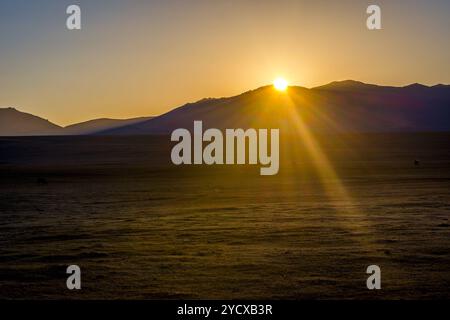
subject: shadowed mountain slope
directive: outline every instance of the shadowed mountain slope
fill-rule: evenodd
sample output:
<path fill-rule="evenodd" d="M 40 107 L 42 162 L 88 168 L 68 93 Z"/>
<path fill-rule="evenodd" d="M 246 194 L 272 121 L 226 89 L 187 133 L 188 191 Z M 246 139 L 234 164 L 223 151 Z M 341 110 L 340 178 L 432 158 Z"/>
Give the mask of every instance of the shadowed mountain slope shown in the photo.
<path fill-rule="evenodd" d="M 192 129 L 194 120 L 202 120 L 205 128 L 279 128 L 286 133 L 295 133 L 306 129 L 319 132 L 401 132 L 424 131 L 450 131 L 450 86 L 441 84 L 430 87 L 416 83 L 403 87 L 381 86 L 349 80 L 332 83 L 311 89 L 295 86 L 289 87 L 286 92 L 278 92 L 271 86 L 265 86 L 233 97 L 203 99 L 194 103 L 189 103 L 157 117 L 138 118 L 122 120 L 108 119 L 98 119 L 76 124 L 63 128 L 36 116 L 18 111 L 13 108 L 0 108 L 0 136 L 47 135 L 80 135 L 99 134 L 104 135 L 167 134 L 178 128 Z"/>
<path fill-rule="evenodd" d="M 61 134 L 63 129 L 59 126 L 39 117 L 19 111 L 14 108 L 0 108 L 0 136 L 15 136 L 44 135 L 56 135 Z"/>
<path fill-rule="evenodd" d="M 152 119 L 154 117 L 138 117 L 140 118 L 124 119 L 110 119 L 106 118 L 90 120 L 88 121 L 75 124 L 64 127 L 64 134 L 69 135 L 85 135 L 94 133 L 100 131 L 126 126 L 126 125 L 137 124 L 137 123 Z"/>
<path fill-rule="evenodd" d="M 19 111 L 14 108 L 0 108 L 0 136 L 37 136 L 60 135 L 88 135 L 97 132 L 116 128 L 138 123 L 152 119 L 152 117 L 144 117 L 128 119 L 96 119 L 71 125 L 63 128 L 46 120 L 34 115 Z"/>
<path fill-rule="evenodd" d="M 291 87 L 285 92 L 276 91 L 272 86 L 267 86 L 232 97 L 215 99 L 204 99 L 194 103 L 189 103 L 160 116 L 140 123 L 104 131 L 99 134 L 125 135 L 134 134 L 167 134 L 177 128 L 192 128 L 194 120 L 203 120 L 204 127 L 225 128 L 279 128 L 285 132 L 297 132 L 306 126 L 310 130 L 322 132 L 339 132 L 434 131 L 450 131 L 450 86 L 440 85 L 429 87 L 417 84 L 401 87 L 379 86 L 348 80 L 309 89 L 295 86 Z"/>

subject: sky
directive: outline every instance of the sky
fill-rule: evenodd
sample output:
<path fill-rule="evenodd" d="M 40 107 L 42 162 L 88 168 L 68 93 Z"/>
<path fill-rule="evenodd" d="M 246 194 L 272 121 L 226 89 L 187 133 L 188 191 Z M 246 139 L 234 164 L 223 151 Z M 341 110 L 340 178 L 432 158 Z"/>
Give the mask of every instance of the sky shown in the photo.
<path fill-rule="evenodd" d="M 450 0 L 349 1 L 255 0 L 83 0 L 0 0 L 0 107 L 10 106 L 40 116 L 62 126 L 95 118 L 127 118 L 162 114 L 178 106 L 207 97 L 232 96 L 270 83 L 278 76 L 286 78 L 291 85 L 313 87 L 339 80 L 352 79 L 375 84 L 401 86 L 416 82 L 431 85 L 450 82 L 449 40 L 450 22 Z M 70 31 L 66 29 L 66 7 L 74 3 L 81 7 L 82 30 Z M 382 30 L 371 31 L 366 28 L 367 8 L 371 3 L 381 6 Z"/>

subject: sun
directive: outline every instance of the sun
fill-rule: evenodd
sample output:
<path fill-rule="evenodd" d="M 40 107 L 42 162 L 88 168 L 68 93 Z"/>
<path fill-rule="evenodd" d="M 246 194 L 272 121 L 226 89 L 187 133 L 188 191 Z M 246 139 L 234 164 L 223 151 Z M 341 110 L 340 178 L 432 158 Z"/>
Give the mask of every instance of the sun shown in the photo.
<path fill-rule="evenodd" d="M 285 91 L 287 89 L 288 85 L 288 81 L 282 78 L 277 78 L 273 81 L 273 85 L 276 90 L 281 91 Z"/>

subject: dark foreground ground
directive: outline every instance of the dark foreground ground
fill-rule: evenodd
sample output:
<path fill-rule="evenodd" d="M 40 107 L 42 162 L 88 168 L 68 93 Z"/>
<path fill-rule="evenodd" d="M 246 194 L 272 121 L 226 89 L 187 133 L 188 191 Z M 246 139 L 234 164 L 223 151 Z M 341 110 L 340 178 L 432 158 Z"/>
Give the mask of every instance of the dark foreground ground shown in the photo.
<path fill-rule="evenodd" d="M 300 139 L 282 147 L 282 163 L 279 175 L 270 177 L 260 177 L 258 167 L 175 167 L 169 164 L 170 148 L 167 137 L 86 137 L 0 138 L 0 299 L 37 298 L 41 299 L 72 298 L 94 299 L 129 298 L 252 298 L 301 299 L 305 298 L 410 299 L 450 298 L 450 134 L 375 134 L 320 137 L 319 141 L 335 172 L 323 169 L 326 163 L 311 159 Z M 82 291 L 67 291 L 65 268 L 75 263 L 82 268 Z M 369 291 L 366 287 L 366 267 L 373 264 L 380 265 L 382 272 L 382 291 Z M 414 166 L 414 159 L 420 159 L 420 166 Z"/>

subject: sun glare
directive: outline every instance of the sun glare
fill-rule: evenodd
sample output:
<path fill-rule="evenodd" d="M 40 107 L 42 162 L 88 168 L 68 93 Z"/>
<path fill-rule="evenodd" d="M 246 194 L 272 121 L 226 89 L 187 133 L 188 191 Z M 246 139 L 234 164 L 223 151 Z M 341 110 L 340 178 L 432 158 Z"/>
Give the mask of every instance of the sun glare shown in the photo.
<path fill-rule="evenodd" d="M 281 91 L 285 91 L 287 89 L 288 83 L 285 79 L 281 78 L 276 78 L 273 83 L 274 86 L 276 90 Z"/>

